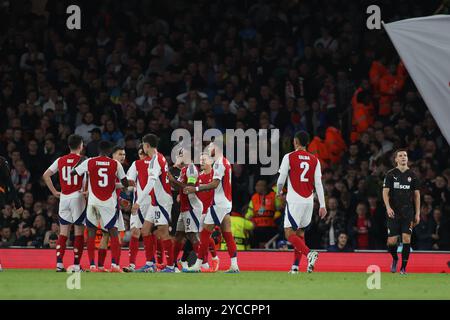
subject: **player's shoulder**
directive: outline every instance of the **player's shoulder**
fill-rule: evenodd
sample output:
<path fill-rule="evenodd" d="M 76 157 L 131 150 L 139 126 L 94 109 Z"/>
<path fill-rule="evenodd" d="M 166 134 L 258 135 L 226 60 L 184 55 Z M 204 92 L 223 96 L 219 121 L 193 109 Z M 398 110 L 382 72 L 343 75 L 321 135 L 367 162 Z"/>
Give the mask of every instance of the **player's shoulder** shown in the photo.
<path fill-rule="evenodd" d="M 386 172 L 386 176 L 388 176 L 398 173 L 399 170 L 395 167 L 396 168 L 393 168 L 389 170 Z"/>

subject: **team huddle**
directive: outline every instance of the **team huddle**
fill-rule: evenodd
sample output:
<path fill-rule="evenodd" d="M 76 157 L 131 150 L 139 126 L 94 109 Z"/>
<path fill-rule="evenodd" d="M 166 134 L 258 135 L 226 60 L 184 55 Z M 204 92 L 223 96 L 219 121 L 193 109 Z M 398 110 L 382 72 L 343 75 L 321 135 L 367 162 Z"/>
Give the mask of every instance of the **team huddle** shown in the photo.
<path fill-rule="evenodd" d="M 192 163 L 190 150 L 180 147 L 174 166 L 180 169 L 179 177 L 175 178 L 169 171 L 167 160 L 157 149 L 158 137 L 152 134 L 143 136 L 139 151 L 139 160 L 134 161 L 126 174 L 122 165 L 125 160 L 125 149 L 112 146 L 108 141 L 99 142 L 99 156 L 87 159 L 82 158 L 83 142 L 79 135 L 71 135 L 68 140 L 70 153 L 57 159 L 42 176 L 51 192 L 60 199 L 59 211 L 60 231 L 56 249 L 56 271 L 62 272 L 66 271 L 63 262 L 70 226 L 74 224 L 74 271 L 83 271 L 80 264 L 84 248 L 84 229 L 87 228 L 87 248 L 90 272 L 216 272 L 219 268 L 219 261 L 214 249 L 214 241 L 211 236 L 214 230 L 219 227 L 227 246 L 230 262 L 228 273 L 238 273 L 237 251 L 231 228 L 232 192 L 231 188 L 232 166 L 222 153 L 222 150 L 216 142 L 211 142 L 201 155 L 199 165 Z M 288 186 L 285 224 L 286 236 L 295 249 L 291 273 L 297 273 L 301 255 L 308 256 L 308 272 L 312 272 L 318 257 L 317 252 L 309 250 L 305 243 L 302 229 L 310 223 L 313 207 L 313 190 L 319 195 L 321 218 L 326 215 L 324 196 L 321 178 L 320 161 L 305 150 L 309 137 L 299 133 L 293 141 L 297 150 L 285 156 L 280 169 L 280 176 L 277 183 L 280 197 L 287 178 Z M 120 264 L 121 246 L 119 232 L 125 230 L 121 209 L 122 195 L 131 192 L 134 196 L 130 220 L 129 265 L 121 268 Z M 171 213 L 173 203 L 172 190 L 179 191 L 180 212 L 174 238 L 170 234 Z M 157 241 L 161 251 L 166 254 L 166 264 L 162 269 L 157 268 L 155 255 Z M 143 241 L 146 263 L 138 269 L 136 263 L 141 236 Z M 102 229 L 103 237 L 100 245 L 97 265 L 95 261 L 95 240 L 97 229 Z M 110 242 L 111 270 L 104 269 L 105 252 Z M 58 172 L 61 191 L 56 190 L 50 177 Z M 194 251 L 197 259 L 190 267 L 187 258 L 189 251 Z M 210 251 L 212 256 L 211 266 L 208 261 Z M 177 260 L 181 250 L 184 256 Z"/>

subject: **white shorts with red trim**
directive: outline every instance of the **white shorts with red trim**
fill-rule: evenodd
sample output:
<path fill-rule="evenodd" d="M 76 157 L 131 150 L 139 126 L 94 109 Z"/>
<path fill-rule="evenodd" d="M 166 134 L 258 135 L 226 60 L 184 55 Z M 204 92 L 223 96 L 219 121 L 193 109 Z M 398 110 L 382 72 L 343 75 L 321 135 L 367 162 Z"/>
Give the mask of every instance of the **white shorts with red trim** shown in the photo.
<path fill-rule="evenodd" d="M 290 203 L 286 202 L 285 212 L 284 219 L 284 228 L 292 228 L 294 231 L 298 229 L 305 228 L 310 224 L 312 216 L 313 210 L 313 203 Z"/>

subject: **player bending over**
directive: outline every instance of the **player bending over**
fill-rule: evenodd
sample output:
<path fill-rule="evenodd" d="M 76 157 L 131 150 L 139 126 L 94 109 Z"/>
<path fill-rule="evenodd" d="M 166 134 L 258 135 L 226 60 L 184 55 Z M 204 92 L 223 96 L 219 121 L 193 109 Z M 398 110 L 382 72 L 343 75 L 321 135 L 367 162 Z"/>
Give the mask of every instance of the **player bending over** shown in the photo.
<path fill-rule="evenodd" d="M 108 270 L 104 268 L 104 264 L 107 253 L 108 246 L 109 242 L 109 234 L 107 230 L 102 230 L 102 239 L 101 239 L 98 251 L 98 272 L 108 272 Z M 122 186 L 116 177 L 116 191 L 117 199 L 116 210 L 117 218 L 116 222 L 115 227 L 117 227 L 119 233 L 124 232 L 125 228 L 123 217 L 121 209 L 121 202 L 125 199 L 121 197 L 121 190 Z M 126 157 L 125 149 L 119 146 L 115 146 L 112 151 L 112 159 L 118 161 L 122 166 L 125 161 Z M 120 265 L 121 250 L 120 249 L 117 264 Z M 121 243 L 121 239 L 119 235 L 119 243 Z"/>
<path fill-rule="evenodd" d="M 194 265 L 189 269 L 184 271 L 191 272 L 200 272 L 204 260 L 206 262 L 207 254 L 210 243 L 210 239 L 215 225 L 220 226 L 227 245 L 228 252 L 231 260 L 230 269 L 225 273 L 239 273 L 239 269 L 237 261 L 237 250 L 235 242 L 231 232 L 231 223 L 230 214 L 232 207 L 232 195 L 231 184 L 232 170 L 231 165 L 227 159 L 223 156 L 222 150 L 221 139 L 217 139 L 209 145 L 209 152 L 211 157 L 215 159 L 213 167 L 213 180 L 207 184 L 201 184 L 197 187 L 191 186 L 184 187 L 184 193 L 189 194 L 201 191 L 214 190 L 214 203 L 209 207 L 204 219 L 204 224 L 200 236 L 200 244 L 199 255 Z"/>
<path fill-rule="evenodd" d="M 397 269 L 398 256 L 397 251 L 399 237 L 401 234 L 403 247 L 402 250 L 402 262 L 400 270 L 400 274 L 406 274 L 406 268 L 410 252 L 411 234 L 414 226 L 420 222 L 420 199 L 419 182 L 415 174 L 408 168 L 408 157 L 406 149 L 399 149 L 394 154 L 394 160 L 397 166 L 393 169 L 387 172 L 383 185 L 383 198 L 387 211 L 388 218 L 387 221 L 388 237 L 387 241 L 388 249 L 394 259 L 391 266 L 391 272 L 395 273 Z"/>
<path fill-rule="evenodd" d="M 141 195 L 132 207 L 132 214 L 137 214 L 139 210 L 145 206 L 146 201 L 151 197 L 151 204 L 148 211 L 144 216 L 144 222 L 141 230 L 144 242 L 146 254 L 146 264 L 136 271 L 143 272 L 155 272 L 156 268 L 154 256 L 154 247 L 152 233 L 153 226 L 156 226 L 155 235 L 161 238 L 162 244 L 162 252 L 167 251 L 167 266 L 160 272 L 175 272 L 173 256 L 173 244 L 169 232 L 169 227 L 171 216 L 171 210 L 173 202 L 169 177 L 168 166 L 166 160 L 162 154 L 157 151 L 158 137 L 153 134 L 146 134 L 142 140 L 144 152 L 150 156 L 151 160 L 148 166 L 148 178 Z"/>
<path fill-rule="evenodd" d="M 312 272 L 319 255 L 316 251 L 310 251 L 305 242 L 304 235 L 304 229 L 310 224 L 312 216 L 314 203 L 314 198 L 313 191 L 316 191 L 320 203 L 319 216 L 323 219 L 326 215 L 324 193 L 321 178 L 321 169 L 319 160 L 313 155 L 305 150 L 309 142 L 309 135 L 304 130 L 296 133 L 293 141 L 294 145 L 295 151 L 289 153 L 284 156 L 279 170 L 280 174 L 277 183 L 277 190 L 279 195 L 282 195 L 285 182 L 287 177 L 288 182 L 285 213 L 284 219 L 285 237 L 294 247 L 294 264 L 292 265 L 290 273 L 298 273 L 299 258 L 303 255 L 307 256 L 308 261 L 307 272 Z"/>
<path fill-rule="evenodd" d="M 86 213 L 86 201 L 83 192 L 83 175 L 72 175 L 73 169 L 80 163 L 82 158 L 80 154 L 83 149 L 83 141 L 81 136 L 73 134 L 68 137 L 68 144 L 70 153 L 55 160 L 53 164 L 44 172 L 43 178 L 48 188 L 55 197 L 60 199 L 59 206 L 59 211 L 60 233 L 58 237 L 56 249 L 56 272 L 65 272 L 63 261 L 67 240 L 71 225 L 74 224 L 74 234 L 75 236 L 73 248 L 74 254 L 74 271 L 80 271 L 80 263 L 83 252 L 84 244 L 84 228 Z M 61 191 L 57 191 L 54 187 L 51 176 L 58 172 Z"/>
<path fill-rule="evenodd" d="M 118 263 L 120 252 L 120 245 L 116 223 L 118 216 L 116 213 L 117 196 L 116 191 L 116 179 L 117 177 L 125 189 L 129 186 L 122 166 L 118 161 L 109 157 L 111 150 L 110 142 L 104 141 L 99 142 L 99 156 L 88 159 L 75 168 L 72 174 L 82 175 L 87 172 L 89 176 L 89 193 L 87 211 L 86 224 L 88 228 L 88 236 L 87 247 L 91 268 L 95 270 L 95 237 L 98 223 L 100 223 L 101 228 L 108 231 L 111 242 L 111 251 L 112 257 L 111 272 L 122 272 Z"/>

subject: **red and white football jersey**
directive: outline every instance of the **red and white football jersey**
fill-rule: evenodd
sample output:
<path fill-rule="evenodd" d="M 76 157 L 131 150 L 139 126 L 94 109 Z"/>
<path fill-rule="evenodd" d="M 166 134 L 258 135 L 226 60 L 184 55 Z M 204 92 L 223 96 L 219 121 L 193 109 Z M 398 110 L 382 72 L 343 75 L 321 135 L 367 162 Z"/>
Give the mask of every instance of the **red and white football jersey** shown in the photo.
<path fill-rule="evenodd" d="M 214 170 L 213 179 L 219 179 L 220 183 L 214 191 L 214 197 L 213 204 L 219 207 L 230 208 L 231 210 L 232 204 L 232 189 L 231 184 L 232 170 L 231 165 L 227 159 L 222 156 L 214 162 L 213 169 Z"/>
<path fill-rule="evenodd" d="M 319 181 L 321 178 L 321 170 L 320 163 L 316 157 L 307 151 L 299 150 L 286 154 L 283 158 L 279 171 L 280 174 L 288 175 L 288 184 L 286 200 L 291 203 L 313 203 L 313 192 L 315 188 L 315 180 Z"/>
<path fill-rule="evenodd" d="M 173 204 L 170 182 L 168 176 L 168 167 L 167 162 L 164 156 L 160 152 L 155 152 L 157 153 L 153 156 L 148 168 L 148 180 L 152 179 L 156 180 L 152 191 L 151 192 L 152 205 L 155 206 L 159 205 L 163 206 Z"/>
<path fill-rule="evenodd" d="M 61 189 L 61 199 L 70 198 L 79 195 L 82 190 L 83 184 L 83 175 L 71 175 L 72 171 L 76 166 L 80 160 L 82 156 L 72 153 L 67 154 L 67 155 L 60 157 L 54 161 L 52 165 L 48 169 L 53 173 L 58 172 L 59 176 L 60 183 Z"/>
<path fill-rule="evenodd" d="M 201 191 L 196 193 L 197 197 L 199 198 L 203 205 L 203 214 L 206 214 L 207 210 L 211 207 L 213 200 L 214 194 L 214 190 L 208 190 L 206 191 Z M 201 185 L 212 183 L 214 171 L 212 169 L 210 173 L 201 172 L 198 179 L 198 183 Z"/>
<path fill-rule="evenodd" d="M 135 202 L 136 200 L 141 199 L 141 203 L 149 206 L 151 202 L 151 198 L 150 194 L 144 195 L 143 191 L 148 181 L 149 172 L 148 168 L 152 158 L 147 156 L 146 158 L 134 161 L 129 169 L 127 173 L 127 177 L 128 179 L 136 182 Z"/>
<path fill-rule="evenodd" d="M 190 183 L 198 187 L 199 181 L 198 182 L 199 175 L 198 170 L 196 166 L 192 163 L 182 168 L 179 176 L 178 181 L 185 184 Z M 196 193 L 191 194 L 187 195 L 183 193 L 183 189 L 179 191 L 180 201 L 180 212 L 185 212 L 190 210 L 193 208 L 197 208 L 201 202 Z"/>
<path fill-rule="evenodd" d="M 75 169 L 80 176 L 86 172 L 89 174 L 89 192 L 88 205 L 95 205 L 109 207 L 115 207 L 117 203 L 116 184 L 116 178 L 120 180 L 126 177 L 122 165 L 117 161 L 105 156 L 100 156 L 85 160 L 82 164 Z"/>

